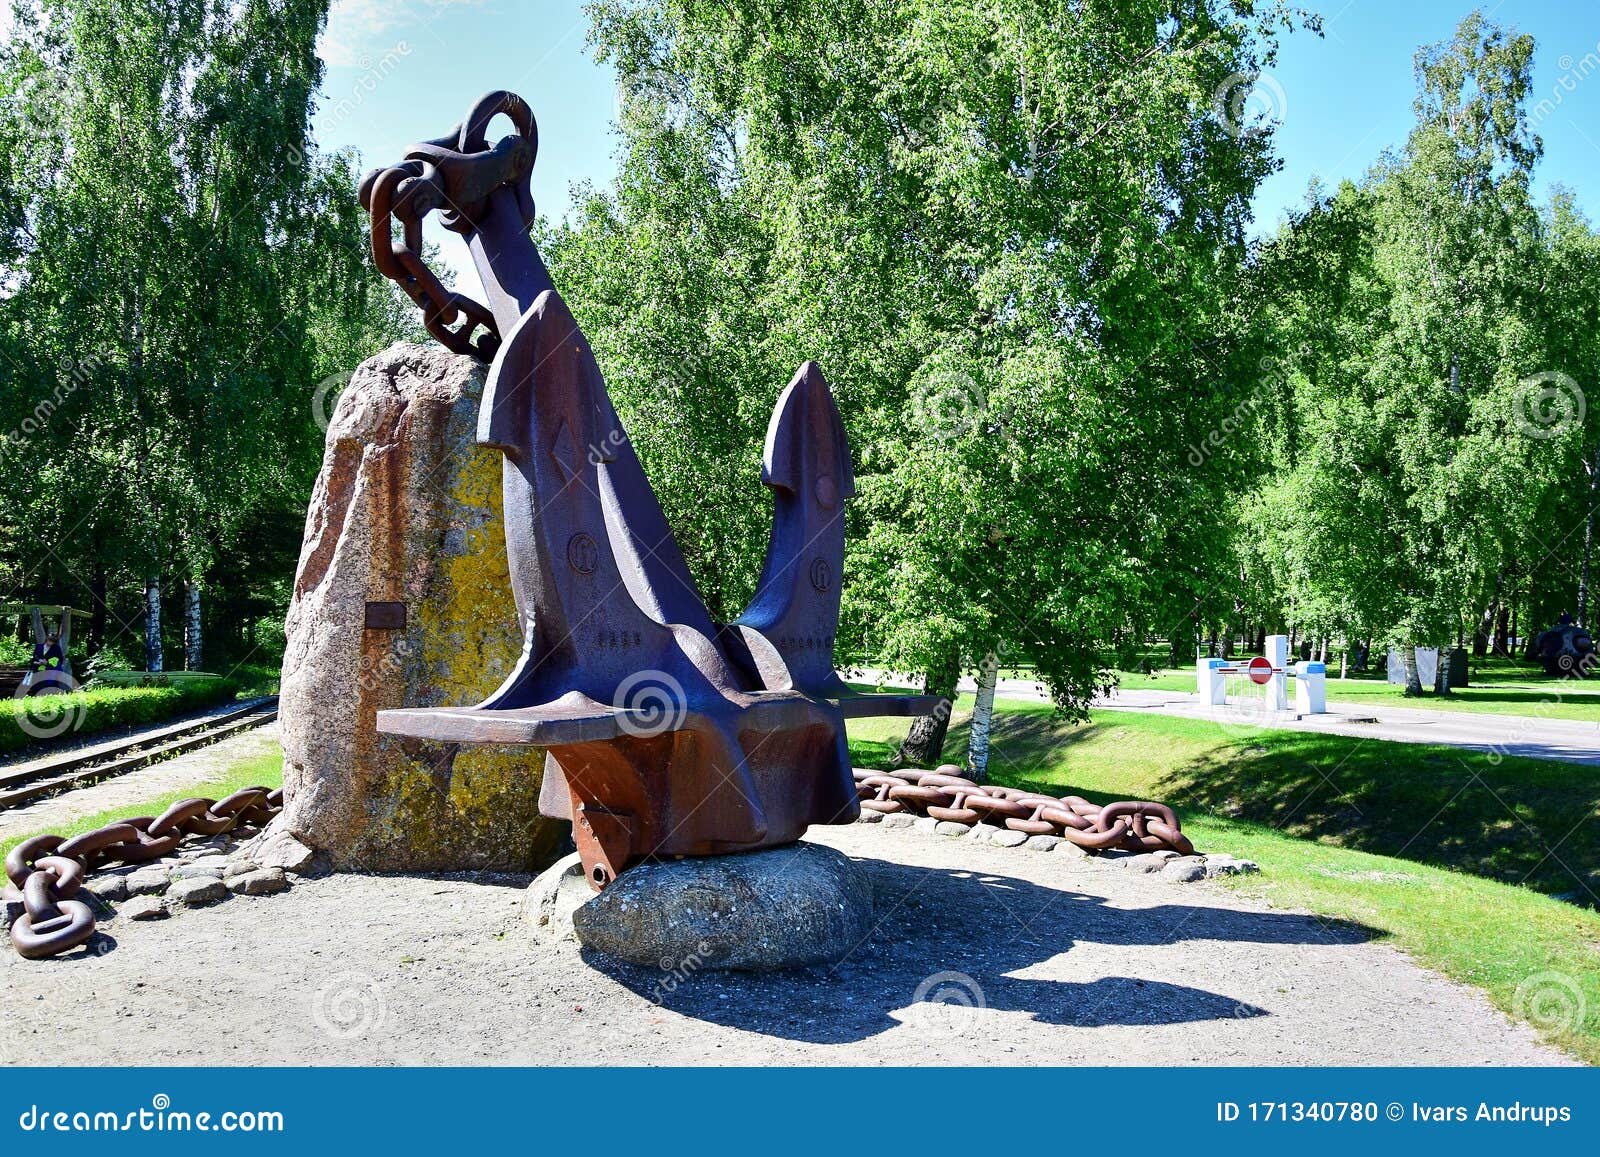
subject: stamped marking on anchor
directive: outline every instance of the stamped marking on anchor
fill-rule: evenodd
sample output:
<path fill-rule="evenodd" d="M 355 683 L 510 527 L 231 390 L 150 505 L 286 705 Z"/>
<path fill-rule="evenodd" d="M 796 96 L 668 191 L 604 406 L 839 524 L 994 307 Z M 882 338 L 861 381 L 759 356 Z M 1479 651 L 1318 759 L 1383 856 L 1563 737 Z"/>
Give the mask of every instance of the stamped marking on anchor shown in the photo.
<path fill-rule="evenodd" d="M 578 532 L 569 539 L 566 552 L 568 562 L 573 571 L 582 575 L 592 575 L 597 567 L 599 554 L 595 539 L 586 532 Z"/>
<path fill-rule="evenodd" d="M 821 593 L 826 593 L 831 589 L 833 582 L 833 573 L 831 564 L 826 558 L 816 557 L 811 563 L 809 575 L 811 584 L 815 590 Z"/>

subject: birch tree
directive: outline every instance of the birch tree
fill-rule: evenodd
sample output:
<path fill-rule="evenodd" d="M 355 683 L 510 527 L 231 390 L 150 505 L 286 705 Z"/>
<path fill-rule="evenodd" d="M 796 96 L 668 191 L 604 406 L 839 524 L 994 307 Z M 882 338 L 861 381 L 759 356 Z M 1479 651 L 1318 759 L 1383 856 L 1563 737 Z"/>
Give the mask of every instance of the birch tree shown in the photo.
<path fill-rule="evenodd" d="M 1191 463 L 1187 455 L 1236 405 L 1246 312 L 1239 299 L 1249 195 L 1273 166 L 1266 125 L 1237 123 L 1228 96 L 1269 62 L 1280 10 L 1126 0 L 1062 9 L 1030 0 L 957 7 L 925 0 L 711 4 L 693 0 L 605 0 L 593 7 L 597 53 L 618 70 L 624 99 L 617 188 L 582 196 L 572 225 L 547 231 L 552 267 L 591 338 L 710 604 L 736 614 L 754 581 L 768 514 L 754 483 L 765 416 L 783 380 L 806 358 L 818 359 L 837 395 L 856 453 L 857 500 L 851 504 L 841 655 L 923 674 L 929 691 L 951 697 L 963 663 L 1010 639 L 1073 718 L 1109 680 L 1101 652 L 1134 616 L 1183 624 L 1206 586 L 1206 528 L 1223 482 L 1223 458 Z M 924 767 L 939 760 L 949 718 L 942 713 L 914 723 L 902 758 Z"/>

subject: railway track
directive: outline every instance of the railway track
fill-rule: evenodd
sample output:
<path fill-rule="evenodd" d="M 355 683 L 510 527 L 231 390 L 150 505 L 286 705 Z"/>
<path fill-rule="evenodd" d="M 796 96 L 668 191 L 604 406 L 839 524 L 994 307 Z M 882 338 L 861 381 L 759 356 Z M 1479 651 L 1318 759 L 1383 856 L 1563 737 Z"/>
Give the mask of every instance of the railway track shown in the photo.
<path fill-rule="evenodd" d="M 41 797 L 113 777 L 267 723 L 277 718 L 277 696 L 267 696 L 242 702 L 228 711 L 87 747 L 0 768 L 0 812 Z"/>

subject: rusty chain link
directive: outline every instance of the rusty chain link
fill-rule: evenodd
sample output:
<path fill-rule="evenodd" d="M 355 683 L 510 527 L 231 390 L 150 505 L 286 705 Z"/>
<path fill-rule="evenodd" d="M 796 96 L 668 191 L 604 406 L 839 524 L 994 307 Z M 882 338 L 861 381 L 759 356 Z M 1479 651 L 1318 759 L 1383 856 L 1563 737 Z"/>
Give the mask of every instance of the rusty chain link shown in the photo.
<path fill-rule="evenodd" d="M 1145 801 L 1121 801 L 1099 807 L 1077 796 L 1055 797 L 1019 789 L 980 784 L 959 775 L 956 765 L 944 765 L 935 771 L 912 770 L 889 772 L 858 769 L 854 772 L 861 808 L 886 814 L 908 813 L 971 826 L 984 821 L 1030 835 L 1056 835 L 1092 852 L 1114 849 L 1142 852 L 1169 849 L 1181 855 L 1194 855 L 1194 846 L 1182 832 L 1176 813 L 1167 805 Z"/>
<path fill-rule="evenodd" d="M 35 836 L 15 846 L 5 858 L 5 870 L 10 882 L 0 893 L 6 904 L 21 903 L 24 908 L 10 928 L 13 946 L 24 958 L 39 959 L 65 952 L 86 942 L 96 931 L 95 915 L 87 903 L 75 898 L 92 870 L 107 863 L 135 864 L 157 859 L 176 851 L 186 836 L 215 836 L 245 825 L 260 826 L 282 811 L 282 788 L 246 787 L 220 800 L 195 797 L 176 802 L 159 815 L 120 820 L 70 838 L 49 834 Z"/>
<path fill-rule="evenodd" d="M 13 848 L 4 861 L 10 884 L 0 892 L 0 899 L 24 906 L 10 928 L 13 946 L 24 958 L 39 959 L 63 953 L 88 941 L 97 929 L 92 908 L 76 897 L 91 872 L 106 863 L 141 864 L 173 853 L 187 836 L 215 836 L 244 825 L 260 826 L 282 811 L 282 790 L 251 786 L 218 801 L 199 797 L 177 801 L 158 816 L 133 817 L 69 838 L 49 834 L 32 837 Z M 1095 852 L 1116 849 L 1140 852 L 1167 849 L 1186 856 L 1195 852 L 1170 806 L 1148 801 L 1121 801 L 1099 807 L 1077 796 L 1054 797 L 1018 789 L 979 784 L 960 776 L 954 764 L 931 771 L 888 772 L 857 769 L 854 774 L 862 808 L 886 814 L 907 813 L 970 826 L 989 821 L 1028 835 L 1053 835 Z"/>
<path fill-rule="evenodd" d="M 450 350 L 491 361 L 502 339 L 490 309 L 467 296 L 449 291 L 423 260 L 422 224 L 428 213 L 439 209 L 442 224 L 462 234 L 472 233 L 490 208 L 490 196 L 503 188 L 515 195 L 506 207 L 515 209 L 525 230 L 535 220 L 529 180 L 537 150 L 537 129 L 530 107 L 517 95 L 499 90 L 479 98 L 465 119 L 440 138 L 412 145 L 402 163 L 368 172 L 359 184 L 360 203 L 370 213 L 372 258 L 379 271 L 399 285 L 423 311 L 426 330 Z M 503 113 L 516 131 L 489 148 L 486 137 L 488 123 Z M 402 223 L 402 241 L 393 241 L 391 216 Z"/>

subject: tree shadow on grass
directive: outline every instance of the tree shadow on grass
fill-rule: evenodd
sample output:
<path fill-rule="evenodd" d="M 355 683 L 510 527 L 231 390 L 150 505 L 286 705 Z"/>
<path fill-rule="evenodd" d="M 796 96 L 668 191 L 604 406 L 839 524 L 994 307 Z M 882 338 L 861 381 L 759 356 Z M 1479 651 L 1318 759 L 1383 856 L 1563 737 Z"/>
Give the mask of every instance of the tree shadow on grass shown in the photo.
<path fill-rule="evenodd" d="M 1134 910 L 1110 908 L 1102 896 L 1041 886 L 1018 878 L 916 867 L 866 857 L 856 862 L 873 876 L 876 926 L 839 965 L 774 973 L 687 972 L 686 976 L 623 964 L 597 953 L 585 952 L 585 960 L 626 987 L 680 1014 L 725 1026 L 811 1043 L 840 1043 L 864 1040 L 908 1022 L 959 1032 L 977 1008 L 1026 1013 L 1039 1023 L 1084 1027 L 1175 1024 L 1267 1016 L 1273 1012 L 1226 993 L 1128 976 L 1106 976 L 1090 982 L 1025 979 L 1010 975 L 1088 942 L 1137 950 L 1194 938 L 1258 944 L 1355 944 L 1381 934 L 1359 925 L 1288 913 L 1244 911 L 1174 903 Z"/>
<path fill-rule="evenodd" d="M 1161 786 L 1172 804 L 1277 828 L 1289 835 L 1462 871 L 1594 903 L 1600 885 L 1600 768 L 1515 758 L 1493 759 L 1475 753 L 1425 745 L 1372 743 L 1344 737 L 1279 732 L 1253 742 L 1221 747 L 1173 772 Z"/>
<path fill-rule="evenodd" d="M 1073 791 L 1097 803 L 1134 796 L 1158 799 L 1179 809 L 1181 819 L 1199 812 L 1280 831 L 1287 835 L 1461 871 L 1501 882 L 1521 884 L 1590 906 L 1600 906 L 1600 767 L 1424 744 L 1388 743 L 1339 734 L 1278 730 L 1233 735 L 1199 721 L 1170 721 L 1185 730 L 1175 738 L 1171 763 L 1150 762 L 1149 735 L 1144 735 L 1145 772 L 1122 771 L 1103 732 L 1138 726 L 1136 715 L 1076 728 L 1053 721 L 1046 711 L 997 715 L 992 773 L 996 782 L 1058 795 Z M 1087 785 L 1074 773 L 1073 749 L 1098 735 L 1102 742 L 1082 766 Z"/>

